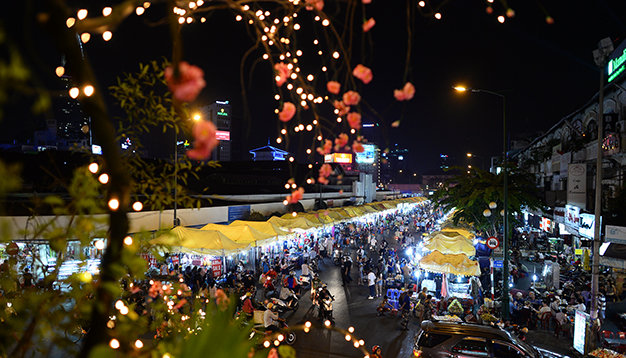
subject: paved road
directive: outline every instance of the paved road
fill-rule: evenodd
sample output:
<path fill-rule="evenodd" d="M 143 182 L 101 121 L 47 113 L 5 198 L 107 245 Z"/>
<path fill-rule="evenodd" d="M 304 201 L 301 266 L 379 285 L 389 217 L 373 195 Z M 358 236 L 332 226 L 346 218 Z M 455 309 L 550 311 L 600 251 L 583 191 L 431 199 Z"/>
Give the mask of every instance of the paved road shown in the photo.
<path fill-rule="evenodd" d="M 376 308 L 380 300 L 367 300 L 369 291 L 367 287 L 356 285 L 356 280 L 347 286 L 343 287 L 339 268 L 332 263 L 329 258 L 319 264 L 319 273 L 321 278 L 328 286 L 330 292 L 335 298 L 333 309 L 336 326 L 345 329 L 351 326 L 355 327 L 355 336 L 365 341 L 365 347 L 369 350 L 375 344 L 381 345 L 384 357 L 411 357 L 413 340 L 418 330 L 417 322 L 411 322 L 407 331 L 401 330 L 398 317 L 376 317 Z M 298 358 L 326 358 L 363 357 L 363 353 L 353 347 L 351 343 L 346 341 L 342 334 L 319 328 L 313 330 L 309 333 L 298 332 L 298 337 L 294 347 L 298 350 Z M 290 325 L 301 324 L 308 320 L 319 325 L 319 320 L 315 317 L 316 313 L 306 312 L 311 305 L 309 294 L 304 294 L 300 301 L 300 308 L 291 317 L 287 316 Z M 359 270 L 353 270 L 352 273 L 353 279 Z"/>

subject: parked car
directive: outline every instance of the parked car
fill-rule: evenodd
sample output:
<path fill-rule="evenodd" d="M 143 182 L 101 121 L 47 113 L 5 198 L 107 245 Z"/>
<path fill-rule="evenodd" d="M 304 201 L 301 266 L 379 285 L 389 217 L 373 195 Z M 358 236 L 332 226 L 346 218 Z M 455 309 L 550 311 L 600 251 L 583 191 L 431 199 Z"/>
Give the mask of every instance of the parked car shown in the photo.
<path fill-rule="evenodd" d="M 413 351 L 413 357 L 428 358 L 482 358 L 567 358 L 561 355 L 541 348 L 530 346 L 507 331 L 489 326 L 462 323 L 422 321 L 422 331 L 416 338 Z"/>

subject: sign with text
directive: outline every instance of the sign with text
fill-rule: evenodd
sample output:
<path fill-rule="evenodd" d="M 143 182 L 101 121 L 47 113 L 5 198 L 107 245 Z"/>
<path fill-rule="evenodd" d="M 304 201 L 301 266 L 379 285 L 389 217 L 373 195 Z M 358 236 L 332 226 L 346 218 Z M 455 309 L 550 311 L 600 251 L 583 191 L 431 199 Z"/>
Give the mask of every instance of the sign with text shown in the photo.
<path fill-rule="evenodd" d="M 605 229 L 605 241 L 610 242 L 621 244 L 626 244 L 626 227 L 620 226 L 615 226 L 607 225 Z"/>
<path fill-rule="evenodd" d="M 541 230 L 545 231 L 546 232 L 552 233 L 553 229 L 553 225 L 552 220 L 548 219 L 550 218 L 542 217 L 540 226 Z"/>
<path fill-rule="evenodd" d="M 333 163 L 348 164 L 352 163 L 352 154 L 350 153 L 334 153 L 330 154 L 326 154 L 324 157 L 324 162 L 327 163 Z"/>
<path fill-rule="evenodd" d="M 239 206 L 229 206 L 228 209 L 228 221 L 229 223 L 236 220 L 242 220 L 247 218 L 247 217 L 250 213 L 250 205 L 241 205 Z"/>
<path fill-rule="evenodd" d="M 586 313 L 582 311 L 577 310 L 575 315 L 574 339 L 573 344 L 574 348 L 581 354 L 586 354 L 586 331 L 588 322 L 590 316 Z"/>
<path fill-rule="evenodd" d="M 568 205 L 566 205 L 565 220 L 565 225 L 568 227 L 577 231 L 579 227 L 580 215 L 580 208 L 576 206 Z"/>
<path fill-rule="evenodd" d="M 595 215 L 591 214 L 584 213 L 580 214 L 579 235 L 592 239 L 594 238 L 595 224 Z"/>
<path fill-rule="evenodd" d="M 211 260 L 211 267 L 213 274 L 214 277 L 216 278 L 222 275 L 222 259 L 220 258 L 214 258 L 212 259 Z"/>
<path fill-rule="evenodd" d="M 376 157 L 376 149 L 377 149 L 376 145 L 370 144 L 363 144 L 363 148 L 364 148 L 363 152 L 360 152 L 356 153 L 356 156 L 355 161 L 360 164 L 371 164 L 375 163 Z"/>
<path fill-rule="evenodd" d="M 578 164 L 570 164 L 568 168 L 567 193 L 567 203 L 585 209 L 586 205 L 586 184 L 587 171 L 586 164 L 576 163 Z"/>
<path fill-rule="evenodd" d="M 215 135 L 217 140 L 230 141 L 230 132 L 228 131 L 217 130 Z"/>
<path fill-rule="evenodd" d="M 554 215 L 554 222 L 564 224 L 565 222 L 566 209 L 563 207 L 555 207 L 553 217 Z"/>

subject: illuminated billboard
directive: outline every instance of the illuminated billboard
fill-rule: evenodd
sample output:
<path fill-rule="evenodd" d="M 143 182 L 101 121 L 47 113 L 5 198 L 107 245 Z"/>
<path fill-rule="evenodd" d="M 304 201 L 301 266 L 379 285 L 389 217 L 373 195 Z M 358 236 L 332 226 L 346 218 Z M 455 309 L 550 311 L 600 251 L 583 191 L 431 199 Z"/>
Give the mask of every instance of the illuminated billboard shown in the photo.
<path fill-rule="evenodd" d="M 216 139 L 218 140 L 229 141 L 230 139 L 230 133 L 229 131 L 225 131 L 217 130 L 216 133 Z"/>
<path fill-rule="evenodd" d="M 334 153 L 330 154 L 326 154 L 324 157 L 324 162 L 327 163 L 333 163 L 348 164 L 352 163 L 352 154 L 348 153 Z"/>
<path fill-rule="evenodd" d="M 363 148 L 364 148 L 363 152 L 357 153 L 356 154 L 355 159 L 356 163 L 363 164 L 371 164 L 375 163 L 376 159 L 376 149 L 377 149 L 376 145 L 370 144 L 363 144 Z"/>

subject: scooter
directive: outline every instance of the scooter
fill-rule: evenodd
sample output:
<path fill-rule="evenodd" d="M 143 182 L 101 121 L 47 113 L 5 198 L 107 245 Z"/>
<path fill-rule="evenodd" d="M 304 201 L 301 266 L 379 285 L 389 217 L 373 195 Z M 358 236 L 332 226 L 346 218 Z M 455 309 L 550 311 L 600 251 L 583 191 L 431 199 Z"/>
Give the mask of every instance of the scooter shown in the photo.
<path fill-rule="evenodd" d="M 332 304 L 333 298 L 327 296 L 320 300 L 319 312 L 319 316 L 322 321 L 326 321 L 327 320 L 331 322 L 331 324 L 334 324 L 334 320 L 332 315 L 333 311 L 333 306 Z"/>
<path fill-rule="evenodd" d="M 291 345 L 296 341 L 296 334 L 293 332 L 288 330 L 288 326 L 286 322 L 280 320 L 281 324 L 281 331 L 285 329 L 285 332 L 280 332 L 276 338 L 280 341 L 284 341 L 286 344 Z M 262 324 L 255 324 L 252 328 L 251 332 L 247 340 L 254 340 L 255 338 L 261 340 L 258 344 L 262 344 L 265 339 L 262 337 L 267 337 L 272 332 L 268 332 Z"/>

